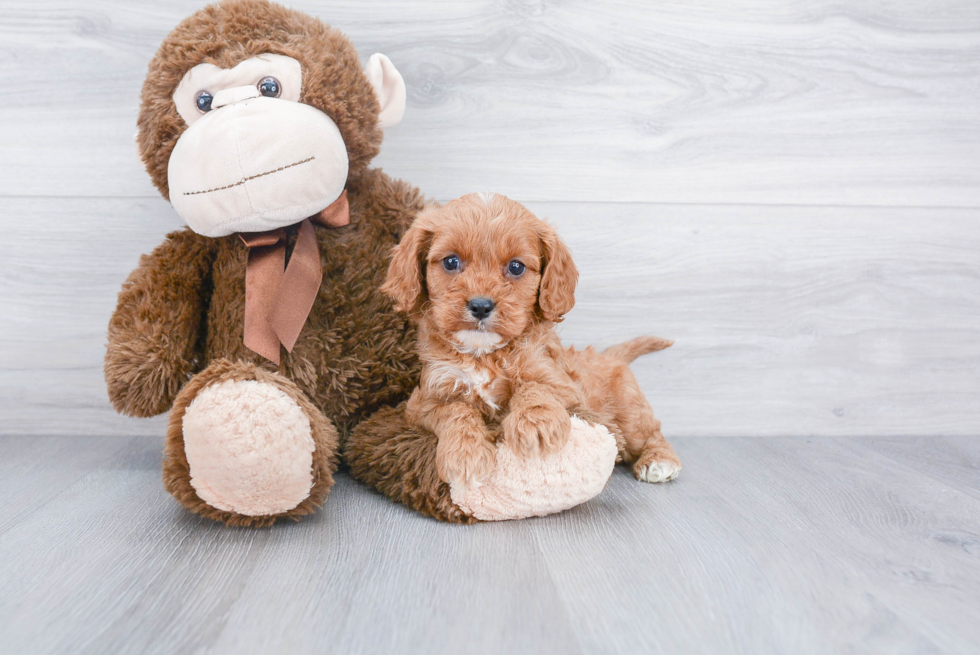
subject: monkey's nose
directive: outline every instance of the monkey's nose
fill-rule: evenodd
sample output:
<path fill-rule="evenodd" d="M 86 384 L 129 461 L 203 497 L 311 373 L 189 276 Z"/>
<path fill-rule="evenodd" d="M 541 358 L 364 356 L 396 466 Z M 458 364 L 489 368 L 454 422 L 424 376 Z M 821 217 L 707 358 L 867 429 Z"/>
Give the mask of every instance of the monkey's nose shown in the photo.
<path fill-rule="evenodd" d="M 471 300 L 468 304 L 468 308 L 472 315 L 478 320 L 484 319 L 490 315 L 495 306 L 491 299 L 483 297 L 479 297 Z"/>

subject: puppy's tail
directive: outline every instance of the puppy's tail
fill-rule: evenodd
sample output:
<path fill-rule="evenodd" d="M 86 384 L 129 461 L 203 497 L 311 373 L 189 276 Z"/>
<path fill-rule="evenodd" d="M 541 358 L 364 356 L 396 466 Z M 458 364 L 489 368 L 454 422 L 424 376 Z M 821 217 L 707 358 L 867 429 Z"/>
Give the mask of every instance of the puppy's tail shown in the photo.
<path fill-rule="evenodd" d="M 644 336 L 616 345 L 610 347 L 603 352 L 603 355 L 611 359 L 628 364 L 640 356 L 667 348 L 673 345 L 674 341 L 657 337 L 648 336 Z"/>

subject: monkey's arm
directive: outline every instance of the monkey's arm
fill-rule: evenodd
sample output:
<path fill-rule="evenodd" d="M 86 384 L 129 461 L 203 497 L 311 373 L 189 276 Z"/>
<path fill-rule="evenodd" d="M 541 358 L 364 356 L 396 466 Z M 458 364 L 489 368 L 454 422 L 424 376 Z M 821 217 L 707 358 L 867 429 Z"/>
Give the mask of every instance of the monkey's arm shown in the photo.
<path fill-rule="evenodd" d="M 122 288 L 108 330 L 108 344 L 104 368 L 109 397 L 116 410 L 127 415 L 146 417 L 162 413 L 169 409 L 177 393 L 191 375 L 200 369 L 202 356 L 202 325 L 209 298 L 208 290 L 216 240 L 200 236 L 186 229 L 169 234 L 166 240 L 150 254 L 142 256 L 139 267 L 132 272 Z"/>

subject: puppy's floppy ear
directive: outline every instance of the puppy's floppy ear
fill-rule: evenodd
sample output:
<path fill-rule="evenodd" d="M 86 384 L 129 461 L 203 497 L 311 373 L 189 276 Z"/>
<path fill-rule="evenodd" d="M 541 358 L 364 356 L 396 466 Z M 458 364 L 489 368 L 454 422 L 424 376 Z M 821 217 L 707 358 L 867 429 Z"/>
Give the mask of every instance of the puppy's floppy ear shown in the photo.
<path fill-rule="evenodd" d="M 572 259 L 571 252 L 558 236 L 555 230 L 547 224 L 542 224 L 539 234 L 542 248 L 543 271 L 539 289 L 538 305 L 542 315 L 548 320 L 560 323 L 575 304 L 574 293 L 578 278 L 578 271 Z"/>
<path fill-rule="evenodd" d="M 395 310 L 416 314 L 427 299 L 423 275 L 424 259 L 433 235 L 430 216 L 433 210 L 425 210 L 419 214 L 400 242 L 392 251 L 392 259 L 389 266 L 385 283 L 380 287 L 381 291 L 392 297 L 396 301 Z"/>

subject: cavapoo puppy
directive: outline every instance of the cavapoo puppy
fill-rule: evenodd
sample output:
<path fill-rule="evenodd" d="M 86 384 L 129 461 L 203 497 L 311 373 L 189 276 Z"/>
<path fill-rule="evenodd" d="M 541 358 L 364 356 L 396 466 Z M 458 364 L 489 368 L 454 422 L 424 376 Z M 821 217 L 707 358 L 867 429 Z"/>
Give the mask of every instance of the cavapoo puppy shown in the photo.
<path fill-rule="evenodd" d="M 553 229 L 516 202 L 496 194 L 469 194 L 440 207 L 422 211 L 396 248 L 382 289 L 396 300 L 396 309 L 410 313 L 419 321 L 418 350 L 423 366 L 419 388 L 415 389 L 405 409 L 408 422 L 427 428 L 437 436 L 437 470 L 443 481 L 465 484 L 477 483 L 488 476 L 495 462 L 495 435 L 499 434 L 517 453 L 546 453 L 562 448 L 571 432 L 570 414 L 589 412 L 617 437 L 622 459 L 632 465 L 636 478 L 650 482 L 672 480 L 682 467 L 627 364 L 638 356 L 670 346 L 671 341 L 645 336 L 598 353 L 590 347 L 583 351 L 563 347 L 553 327 L 573 306 L 578 273 L 569 251 Z"/>

